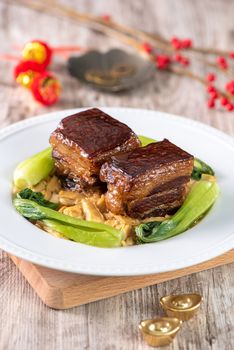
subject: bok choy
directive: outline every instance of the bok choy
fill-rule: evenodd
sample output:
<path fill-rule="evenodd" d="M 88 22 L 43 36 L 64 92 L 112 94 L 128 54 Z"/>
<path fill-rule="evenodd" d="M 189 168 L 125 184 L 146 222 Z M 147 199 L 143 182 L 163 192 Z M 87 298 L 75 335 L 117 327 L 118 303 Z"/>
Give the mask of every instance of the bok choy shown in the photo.
<path fill-rule="evenodd" d="M 14 184 L 17 188 L 21 189 L 32 186 L 37 184 L 51 174 L 54 169 L 54 162 L 52 158 L 52 151 L 51 147 L 50 147 L 42 151 L 21 162 L 16 168 L 14 172 L 13 178 Z"/>
<path fill-rule="evenodd" d="M 152 139 L 142 135 L 138 135 L 139 140 L 140 139 L 142 146 L 142 147 L 146 146 L 151 143 L 156 142 L 156 140 Z"/>
<path fill-rule="evenodd" d="M 27 199 L 15 198 L 13 202 L 16 209 L 22 216 L 31 220 L 37 220 L 41 221 L 48 227 L 64 235 L 66 238 L 71 239 L 77 242 L 83 243 L 100 247 L 116 247 L 120 246 L 123 239 L 123 233 L 108 225 L 100 223 L 88 221 L 80 219 L 65 215 L 50 208 L 40 205 L 34 201 Z"/>
<path fill-rule="evenodd" d="M 197 158 L 195 158 L 194 161 L 194 165 L 191 177 L 195 180 L 200 180 L 202 176 L 202 174 L 206 174 L 214 176 L 215 174 L 213 170 L 209 165 Z"/>
<path fill-rule="evenodd" d="M 207 212 L 214 203 L 217 198 L 219 194 L 219 188 L 216 182 L 210 181 L 206 181 L 202 180 L 195 183 L 192 188 L 185 200 L 183 204 L 177 212 L 169 219 L 162 222 L 153 222 L 141 224 L 135 228 L 136 235 L 138 239 L 139 243 L 147 243 L 156 242 L 170 238 L 179 234 L 183 232 L 193 225 L 200 218 Z"/>

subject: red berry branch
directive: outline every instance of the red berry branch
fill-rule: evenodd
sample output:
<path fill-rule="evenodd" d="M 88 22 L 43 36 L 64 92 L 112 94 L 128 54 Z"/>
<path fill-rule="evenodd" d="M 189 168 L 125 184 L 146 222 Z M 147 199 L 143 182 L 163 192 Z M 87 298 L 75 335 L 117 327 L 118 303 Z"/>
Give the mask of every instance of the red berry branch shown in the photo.
<path fill-rule="evenodd" d="M 230 68 L 232 59 L 234 59 L 234 51 L 227 51 L 214 48 L 203 48 L 195 46 L 190 38 L 179 38 L 175 36 L 168 40 L 158 34 L 150 33 L 123 25 L 113 21 L 110 15 L 106 14 L 98 16 L 82 13 L 69 7 L 56 2 L 56 0 L 51 3 L 45 0 L 35 1 L 25 0 L 15 1 L 16 4 L 22 4 L 39 11 L 55 15 L 65 16 L 89 27 L 89 28 L 97 30 L 109 36 L 113 36 L 136 49 L 140 52 L 145 54 L 158 70 L 163 70 L 198 81 L 205 86 L 208 97 L 207 104 L 208 108 L 212 108 L 219 106 L 230 112 L 234 109 L 234 80 L 232 79 L 226 82 L 226 86 L 222 88 L 218 87 L 219 75 L 229 76 L 233 77 L 234 75 Z M 205 78 L 195 72 L 193 64 L 196 60 L 202 62 L 209 72 Z M 203 58 L 209 56 L 209 61 Z"/>
<path fill-rule="evenodd" d="M 234 95 L 234 80 L 230 80 L 226 85 L 224 90 L 219 89 L 214 83 L 217 81 L 217 75 L 212 72 L 208 73 L 205 78 L 200 77 L 191 71 L 190 70 L 178 69 L 178 65 L 185 67 L 191 65 L 190 59 L 184 55 L 180 54 L 180 50 L 188 49 L 192 47 L 192 41 L 189 39 L 185 39 L 183 40 L 173 37 L 170 42 L 176 53 L 166 54 L 157 54 L 153 53 L 158 50 L 145 41 L 142 45 L 142 50 L 147 54 L 151 61 L 155 61 L 157 69 L 164 70 L 168 70 L 174 73 L 187 76 L 200 82 L 206 86 L 206 90 L 208 95 L 207 107 L 211 109 L 218 106 L 228 111 L 233 111 L 234 109 L 233 99 Z M 208 62 L 210 67 L 211 66 L 219 71 L 221 70 L 226 72 L 228 69 L 228 63 L 226 58 L 218 56 L 216 60 L 216 63 Z"/>

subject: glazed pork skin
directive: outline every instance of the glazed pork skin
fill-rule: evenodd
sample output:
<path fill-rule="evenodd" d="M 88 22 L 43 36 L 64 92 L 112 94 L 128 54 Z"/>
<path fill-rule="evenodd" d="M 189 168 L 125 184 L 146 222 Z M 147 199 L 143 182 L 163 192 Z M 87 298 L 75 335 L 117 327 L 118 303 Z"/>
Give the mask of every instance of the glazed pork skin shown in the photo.
<path fill-rule="evenodd" d="M 154 216 L 163 216 L 174 213 L 180 207 L 184 200 L 187 192 L 187 185 L 190 180 L 193 167 L 193 156 L 181 149 L 166 139 L 162 141 L 150 144 L 147 146 L 135 149 L 135 150 L 111 157 L 111 160 L 102 165 L 100 173 L 100 180 L 106 182 L 108 190 L 105 196 L 106 204 L 107 208 L 115 214 L 123 215 L 126 214 L 135 218 L 144 218 Z"/>
<path fill-rule="evenodd" d="M 97 182 L 101 165 L 113 155 L 123 152 L 132 150 L 139 147 L 140 143 L 139 139 L 129 127 L 106 114 L 97 108 L 93 108 L 67 117 L 62 120 L 57 128 L 52 134 L 50 138 L 50 142 L 52 146 L 53 152 L 52 152 L 58 174 L 72 179 L 83 186 L 90 186 Z"/>

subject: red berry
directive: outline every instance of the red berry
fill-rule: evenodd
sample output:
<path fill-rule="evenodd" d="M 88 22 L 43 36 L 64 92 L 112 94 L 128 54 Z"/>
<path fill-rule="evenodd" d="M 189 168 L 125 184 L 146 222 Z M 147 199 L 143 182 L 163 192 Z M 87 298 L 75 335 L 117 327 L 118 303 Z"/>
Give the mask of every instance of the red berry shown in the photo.
<path fill-rule="evenodd" d="M 230 52 L 229 55 L 230 58 L 234 58 L 234 52 Z"/>
<path fill-rule="evenodd" d="M 227 91 L 231 94 L 234 95 L 234 80 L 232 80 L 228 82 L 225 87 L 226 91 Z"/>
<path fill-rule="evenodd" d="M 208 85 L 207 88 L 207 92 L 209 93 L 217 91 L 216 90 L 216 88 L 212 85 Z"/>
<path fill-rule="evenodd" d="M 211 109 L 215 107 L 215 100 L 214 99 L 210 99 L 207 101 L 207 105 L 209 109 Z"/>
<path fill-rule="evenodd" d="M 176 54 L 174 57 L 174 59 L 176 62 L 180 62 L 182 57 L 180 54 Z"/>
<path fill-rule="evenodd" d="M 182 56 L 180 61 L 181 65 L 188 66 L 190 63 L 189 59 L 183 56 Z"/>
<path fill-rule="evenodd" d="M 174 58 L 175 61 L 180 63 L 182 65 L 186 66 L 190 64 L 190 62 L 188 58 L 184 56 L 183 56 L 180 54 L 176 54 Z"/>
<path fill-rule="evenodd" d="M 105 21 L 110 21 L 111 20 L 111 16 L 108 14 L 104 14 L 100 17 Z"/>
<path fill-rule="evenodd" d="M 206 78 L 208 82 L 211 82 L 216 80 L 216 78 L 215 74 L 211 73 L 207 74 L 207 77 Z"/>
<path fill-rule="evenodd" d="M 157 55 L 155 58 L 156 61 L 156 65 L 158 69 L 162 69 L 167 68 L 167 67 L 170 63 L 171 61 L 169 56 L 163 55 Z"/>
<path fill-rule="evenodd" d="M 224 97 L 220 99 L 220 102 L 222 106 L 226 106 L 229 102 L 229 100 L 225 97 Z"/>
<path fill-rule="evenodd" d="M 191 39 L 186 39 L 182 40 L 181 44 L 182 48 L 190 48 L 192 45 L 192 43 Z"/>
<path fill-rule="evenodd" d="M 222 56 L 221 56 L 217 58 L 217 62 L 218 66 L 222 69 L 227 69 L 228 67 L 227 60 Z"/>
<path fill-rule="evenodd" d="M 234 107 L 234 105 L 233 104 L 229 102 L 225 107 L 227 111 L 233 111 Z"/>
<path fill-rule="evenodd" d="M 142 47 L 145 52 L 150 53 L 154 50 L 153 49 L 152 47 L 148 42 L 144 42 L 143 44 L 142 42 Z"/>
<path fill-rule="evenodd" d="M 210 97 L 213 99 L 217 99 L 218 98 L 218 94 L 217 91 L 211 91 L 210 93 Z"/>
<path fill-rule="evenodd" d="M 181 46 L 181 42 L 177 37 L 173 37 L 171 40 L 171 45 L 172 45 L 174 49 L 178 50 L 181 49 L 182 45 Z"/>
<path fill-rule="evenodd" d="M 226 59 L 222 56 L 221 56 L 217 58 L 217 63 L 226 63 Z"/>
<path fill-rule="evenodd" d="M 223 64 L 221 68 L 225 70 L 228 69 L 228 65 L 227 64 Z"/>

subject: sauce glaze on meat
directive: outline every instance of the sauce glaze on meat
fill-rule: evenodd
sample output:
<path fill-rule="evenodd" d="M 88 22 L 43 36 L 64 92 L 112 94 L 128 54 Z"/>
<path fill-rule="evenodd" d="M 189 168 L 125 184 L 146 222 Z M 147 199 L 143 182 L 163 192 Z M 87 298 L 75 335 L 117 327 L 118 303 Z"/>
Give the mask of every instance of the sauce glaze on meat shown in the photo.
<path fill-rule="evenodd" d="M 108 184 L 108 190 L 105 197 L 107 208 L 114 213 L 122 215 L 126 214 L 132 217 L 139 217 L 143 218 L 151 216 L 162 216 L 173 213 L 180 207 L 184 200 L 187 192 L 187 185 L 189 181 L 193 167 L 193 156 L 186 152 L 166 139 L 160 142 L 150 144 L 145 147 L 138 148 L 132 151 L 117 155 L 111 157 L 109 161 L 102 165 L 100 173 L 100 179 Z"/>
<path fill-rule="evenodd" d="M 83 186 L 92 185 L 97 182 L 101 165 L 113 155 L 123 152 L 132 150 L 140 146 L 140 141 L 133 131 L 126 125 L 118 121 L 96 108 L 94 108 L 67 117 L 62 120 L 57 128 L 51 135 L 50 140 L 53 150 L 53 155 L 58 174 L 70 178 Z"/>

